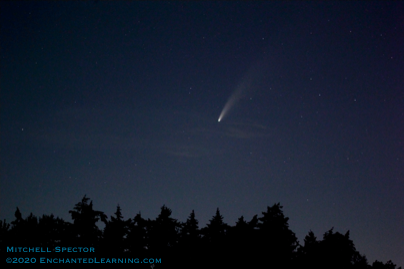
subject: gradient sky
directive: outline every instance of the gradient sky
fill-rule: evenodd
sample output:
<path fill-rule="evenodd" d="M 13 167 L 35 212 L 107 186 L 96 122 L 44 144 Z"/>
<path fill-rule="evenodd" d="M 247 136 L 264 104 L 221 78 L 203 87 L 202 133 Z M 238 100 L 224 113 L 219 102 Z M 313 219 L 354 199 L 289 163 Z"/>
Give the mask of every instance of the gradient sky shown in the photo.
<path fill-rule="evenodd" d="M 133 218 L 140 210 L 144 218 L 156 218 L 163 204 L 172 209 L 174 218 L 184 222 L 193 209 L 201 227 L 205 225 L 219 207 L 226 223 L 233 225 L 240 216 L 250 219 L 279 201 L 300 243 L 311 229 L 319 239 L 330 227 L 344 234 L 348 229 L 356 247 L 370 262 L 391 260 L 404 267 L 404 22 L 404 2 L 400 1 L 298 1 L 179 2 L 173 1 L 143 2 L 98 1 L 4 2 L 0 4 L 1 101 L 0 218 L 12 222 L 17 205 L 25 218 L 31 212 L 37 216 L 52 213 L 70 222 L 69 212 L 85 194 L 93 200 L 95 209 L 112 216 L 119 202 L 125 218 Z M 233 92 L 239 97 L 220 123 L 217 118 Z"/>

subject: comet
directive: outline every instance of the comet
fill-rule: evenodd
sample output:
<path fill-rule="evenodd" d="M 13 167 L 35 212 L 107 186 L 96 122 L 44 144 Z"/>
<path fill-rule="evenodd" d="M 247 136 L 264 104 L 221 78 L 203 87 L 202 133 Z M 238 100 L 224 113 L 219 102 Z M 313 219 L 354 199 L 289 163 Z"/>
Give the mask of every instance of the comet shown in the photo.
<path fill-rule="evenodd" d="M 231 94 L 229 98 L 225 104 L 219 116 L 218 121 L 220 123 L 238 103 L 240 100 L 248 94 L 253 94 L 251 93 L 260 87 L 260 83 L 264 77 L 267 69 L 265 61 L 260 61 L 253 65 L 252 65 L 243 77 L 232 94 Z"/>
<path fill-rule="evenodd" d="M 218 121 L 219 122 L 221 122 L 226 115 L 228 114 L 232 107 L 234 107 L 243 96 L 243 92 L 247 89 L 249 88 L 249 81 L 243 81 L 236 89 L 229 98 L 225 104 L 219 116 Z"/>

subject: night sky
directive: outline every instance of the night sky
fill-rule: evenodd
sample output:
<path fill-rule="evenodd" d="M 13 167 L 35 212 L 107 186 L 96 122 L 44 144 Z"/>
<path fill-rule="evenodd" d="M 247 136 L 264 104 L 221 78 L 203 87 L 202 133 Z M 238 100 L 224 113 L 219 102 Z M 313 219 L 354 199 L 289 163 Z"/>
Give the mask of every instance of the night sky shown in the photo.
<path fill-rule="evenodd" d="M 321 1 L 259 1 L 208 2 L 144 1 L 140 2 L 100 1 L 4 2 L 0 3 L 1 103 L 0 218 L 12 222 L 17 205 L 25 218 L 31 212 L 37 216 L 53 213 L 67 221 L 72 221 L 68 211 L 86 195 L 93 201 L 95 209 L 112 215 L 120 204 L 125 219 L 132 218 L 140 211 L 144 218 L 156 218 L 163 204 L 172 209 L 174 218 L 184 222 L 193 209 L 202 227 L 212 218 L 218 206 L 226 224 L 233 225 L 242 214 L 248 220 L 279 201 L 300 244 L 311 229 L 319 239 L 330 229 L 343 233 L 350 229 L 350 236 L 359 252 L 366 255 L 370 263 L 377 259 L 385 262 L 390 259 L 399 266 L 404 265 L 404 2 L 398 1 Z M 219 116 L 228 101 L 223 118 L 218 122 Z"/>

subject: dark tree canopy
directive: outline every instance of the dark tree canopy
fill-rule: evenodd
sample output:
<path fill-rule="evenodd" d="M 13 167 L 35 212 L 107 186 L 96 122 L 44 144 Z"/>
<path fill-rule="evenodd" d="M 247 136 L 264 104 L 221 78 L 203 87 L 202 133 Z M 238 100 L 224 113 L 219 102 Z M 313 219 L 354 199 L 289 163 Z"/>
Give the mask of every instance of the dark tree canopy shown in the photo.
<path fill-rule="evenodd" d="M 107 216 L 103 212 L 94 210 L 92 200 L 89 204 L 88 202 L 90 199 L 84 196 L 81 202 L 77 203 L 74 208 L 75 209 L 69 211 L 73 220 L 73 228 L 75 232 L 75 240 L 77 244 L 84 246 L 98 246 L 102 235 L 101 231 L 96 224 L 100 220 L 106 223 L 107 221 Z"/>
<path fill-rule="evenodd" d="M 375 269 L 400 269 L 391 260 L 385 263 L 376 260 L 370 265 L 366 257 L 357 251 L 348 231 L 344 233 L 335 232 L 333 228 L 324 233 L 322 240 L 318 239 L 312 231 L 308 232 L 302 246 L 298 242 L 294 232 L 290 230 L 288 222 L 279 203 L 267 207 L 261 216 L 255 215 L 248 222 L 242 215 L 233 226 L 226 224 L 218 208 L 205 227 L 201 228 L 193 210 L 184 223 L 173 218 L 171 209 L 164 205 L 155 220 L 143 219 L 140 212 L 133 217 L 125 220 L 120 205 L 109 221 L 103 212 L 93 209 L 93 202 L 85 196 L 70 212 L 73 223 L 66 222 L 62 219 L 47 215 L 37 218 L 32 213 L 24 219 L 18 207 L 15 213 L 15 219 L 9 225 L 5 220 L 0 222 L 0 250 L 5 252 L 6 246 L 43 247 L 53 249 L 58 246 L 74 246 L 93 247 L 97 250 L 95 255 L 121 257 L 150 257 L 160 258 L 164 261 L 160 264 L 137 264 L 142 268 L 191 268 L 195 267 L 226 268 L 238 267 L 249 268 L 309 268 L 313 269 L 334 268 Z M 97 225 L 101 221 L 106 225 L 102 231 Z"/>
<path fill-rule="evenodd" d="M 111 215 L 111 220 L 106 222 L 103 235 L 103 250 L 112 253 L 123 253 L 128 252 L 128 247 L 126 242 L 126 238 L 129 232 L 129 227 L 131 220 L 129 219 L 125 221 L 122 214 L 119 204 L 115 213 L 115 217 Z"/>

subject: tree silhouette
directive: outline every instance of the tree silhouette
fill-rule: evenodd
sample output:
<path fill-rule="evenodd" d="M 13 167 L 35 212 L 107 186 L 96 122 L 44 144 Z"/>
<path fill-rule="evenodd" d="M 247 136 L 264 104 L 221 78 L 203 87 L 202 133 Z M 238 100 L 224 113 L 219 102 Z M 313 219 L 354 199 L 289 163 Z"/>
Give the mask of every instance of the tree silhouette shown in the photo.
<path fill-rule="evenodd" d="M 70 246 L 72 236 L 70 228 L 71 224 L 66 222 L 60 218 L 55 218 L 53 214 L 49 215 L 51 216 L 45 215 L 39 218 L 38 225 L 38 232 L 41 238 L 40 246 L 44 247 L 48 247 L 49 249 L 53 249 L 57 246 Z"/>
<path fill-rule="evenodd" d="M 202 229 L 203 237 L 205 242 L 206 242 L 210 245 L 215 245 L 217 246 L 221 244 L 224 239 L 225 236 L 228 228 L 228 225 L 223 222 L 223 217 L 220 213 L 219 208 L 217 208 L 216 213 L 212 218 L 204 229 Z"/>
<path fill-rule="evenodd" d="M 261 249 L 258 249 L 257 252 L 261 253 L 263 257 L 267 257 L 270 264 L 276 267 L 283 267 L 287 268 L 291 266 L 296 257 L 297 253 L 298 242 L 294 232 L 292 232 L 289 228 L 288 222 L 289 218 L 285 217 L 282 210 L 282 206 L 278 203 L 270 207 L 268 206 L 266 212 L 262 212 L 263 216 L 259 219 L 258 228 L 259 226 L 258 244 L 255 246 L 260 246 Z"/>
<path fill-rule="evenodd" d="M 299 263 L 306 267 L 315 268 L 351 268 L 364 269 L 368 268 L 368 265 L 366 257 L 361 255 L 355 248 L 353 242 L 349 238 L 349 231 L 344 235 L 338 232 L 334 233 L 332 228 L 324 234 L 322 241 L 318 241 L 313 232 L 311 230 L 304 240 L 304 246 L 299 249 Z"/>
<path fill-rule="evenodd" d="M 397 264 L 395 264 L 390 260 L 384 264 L 381 262 L 376 260 L 372 265 L 372 268 L 375 269 L 396 269 L 396 265 Z M 401 269 L 401 267 L 397 268 L 397 269 Z"/>
<path fill-rule="evenodd" d="M 78 246 L 91 247 L 98 246 L 102 235 L 102 233 L 96 224 L 100 219 L 106 224 L 107 216 L 103 212 L 94 210 L 92 202 L 88 203 L 89 199 L 85 195 L 81 202 L 77 203 L 74 208 L 75 209 L 69 211 L 73 220 L 73 225 L 72 227 L 74 235 L 75 240 Z"/>
<path fill-rule="evenodd" d="M 319 260 L 320 246 L 320 241 L 316 240 L 318 239 L 310 229 L 309 234 L 305 236 L 304 241 L 304 245 L 299 247 L 298 250 L 298 263 L 306 267 L 311 268 L 317 268 L 321 267 L 321 264 Z"/>
<path fill-rule="evenodd" d="M 44 247 L 52 249 L 58 246 L 94 247 L 104 258 L 112 254 L 117 258 L 126 256 L 143 258 L 147 257 L 162 258 L 164 264 L 137 264 L 142 268 L 173 268 L 191 268 L 196 266 L 214 268 L 230 268 L 234 267 L 257 268 L 302 268 L 321 269 L 325 268 L 336 269 L 396 269 L 396 265 L 390 261 L 384 263 L 377 260 L 370 266 L 366 257 L 357 251 L 348 231 L 342 234 L 331 229 L 324 234 L 322 240 L 318 240 L 312 231 L 305 236 L 303 246 L 299 245 L 295 234 L 289 229 L 288 218 L 284 216 L 281 205 L 277 203 L 270 207 L 259 218 L 256 214 L 250 221 L 246 221 L 243 216 L 238 219 L 233 227 L 225 224 L 218 208 L 205 227 L 200 229 L 193 210 L 184 224 L 171 217 L 172 211 L 164 205 L 155 220 L 144 220 L 139 212 L 133 219 L 124 220 L 120 205 L 109 221 L 104 213 L 93 209 L 93 202 L 85 196 L 69 211 L 74 223 L 66 222 L 62 219 L 47 214 L 37 219 L 32 213 L 24 219 L 18 207 L 15 212 L 15 218 L 9 225 L 5 220 L 0 222 L 0 250 L 5 252 L 5 246 Z M 103 232 L 97 226 L 98 220 L 106 223 Z M 27 254 L 23 253 L 15 253 L 16 257 Z M 76 257 L 82 254 L 75 253 L 69 256 Z"/>
<path fill-rule="evenodd" d="M 16 219 L 11 222 L 11 228 L 10 233 L 13 240 L 13 245 L 33 246 L 37 246 L 38 242 L 42 241 L 41 240 L 41 236 L 38 232 L 38 219 L 32 213 L 25 219 L 22 218 L 22 215 L 18 207 L 17 208 L 15 214 Z"/>
<path fill-rule="evenodd" d="M 205 262 L 207 262 L 207 265 L 217 264 L 219 266 L 224 266 L 229 261 L 227 256 L 230 254 L 226 250 L 226 237 L 229 226 L 223 222 L 223 217 L 220 213 L 219 208 L 217 208 L 216 213 L 209 222 L 206 227 L 201 230 L 203 236 L 202 241 L 202 247 L 205 249 L 204 254 L 207 258 Z"/>
<path fill-rule="evenodd" d="M 130 219 L 125 221 L 124 222 L 123 218 L 119 204 L 115 213 L 115 217 L 111 215 L 111 220 L 107 221 L 104 229 L 103 240 L 103 250 L 111 254 L 121 254 L 129 251 L 128 250 L 126 238 L 129 231 L 129 226 L 131 221 Z"/>
<path fill-rule="evenodd" d="M 334 233 L 332 228 L 324 234 L 321 244 L 320 252 L 322 260 L 322 266 L 333 268 L 351 268 L 353 264 L 352 258 L 354 257 L 356 250 L 352 240 L 349 239 L 349 231 L 344 235 L 338 232 Z"/>
<path fill-rule="evenodd" d="M 12 221 L 11 229 L 7 230 L 10 226 L 8 224 L 1 230 L 8 233 L 3 238 L 13 245 L 28 247 L 40 247 L 53 249 L 57 246 L 69 245 L 71 236 L 71 232 L 69 228 L 69 223 L 66 223 L 63 219 L 55 218 L 52 213 L 50 216 L 44 215 L 38 219 L 32 213 L 26 218 L 24 220 L 18 206 L 15 213 L 16 220 Z"/>
<path fill-rule="evenodd" d="M 128 222 L 128 234 L 126 238 L 126 245 L 128 249 L 128 253 L 133 254 L 137 254 L 142 255 L 146 252 L 147 248 L 147 221 L 141 217 L 141 213 L 138 213 L 133 219 L 133 221 Z"/>
<path fill-rule="evenodd" d="M 242 260 L 229 257 L 229 261 L 228 266 L 238 266 L 249 267 L 253 265 L 257 266 L 257 254 L 254 246 L 257 242 L 258 224 L 258 218 L 256 214 L 248 223 L 242 216 L 238 219 L 234 227 L 229 227 L 227 235 L 227 248 L 233 257 L 243 257 Z M 230 261 L 234 261 L 231 264 Z"/>
<path fill-rule="evenodd" d="M 151 251 L 158 253 L 166 253 L 172 250 L 177 244 L 177 240 L 180 226 L 177 220 L 171 218 L 172 211 L 164 205 L 161 208 L 161 212 L 155 220 L 149 222 L 148 238 L 149 242 L 148 246 Z"/>
<path fill-rule="evenodd" d="M 184 224 L 182 225 L 180 233 L 180 241 L 182 246 L 187 249 L 195 247 L 200 241 L 201 238 L 198 223 L 197 219 L 196 221 L 194 210 L 191 211 L 190 215 Z"/>
<path fill-rule="evenodd" d="M 369 267 L 367 259 L 365 255 L 362 255 L 357 251 L 356 250 L 352 258 L 353 266 L 353 268 L 358 269 L 368 269 Z"/>
<path fill-rule="evenodd" d="M 192 211 L 186 222 L 181 225 L 181 229 L 179 235 L 179 239 L 178 252 L 182 254 L 182 257 L 178 257 L 180 258 L 182 267 L 187 268 L 192 267 L 192 266 L 201 254 L 202 249 L 200 232 L 198 224 L 198 220 L 196 220 L 194 210 Z"/>

